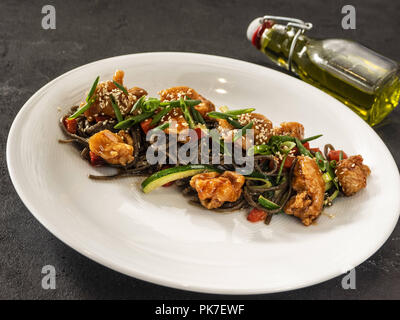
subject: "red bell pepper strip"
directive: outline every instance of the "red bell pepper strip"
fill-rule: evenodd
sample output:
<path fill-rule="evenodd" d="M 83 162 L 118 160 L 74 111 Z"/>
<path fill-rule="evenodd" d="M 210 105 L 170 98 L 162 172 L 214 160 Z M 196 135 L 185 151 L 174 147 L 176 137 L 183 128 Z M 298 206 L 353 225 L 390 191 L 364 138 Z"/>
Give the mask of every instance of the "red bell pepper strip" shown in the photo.
<path fill-rule="evenodd" d="M 285 170 L 286 169 L 290 169 L 291 168 L 293 163 L 296 158 L 297 157 L 293 156 L 288 155 L 286 158 L 284 165 Z"/>
<path fill-rule="evenodd" d="M 340 150 L 330 150 L 328 154 L 328 160 L 330 161 L 334 160 L 336 161 L 340 161 L 340 155 L 342 152 L 343 159 L 347 159 L 348 157 L 346 153 L 344 151 Z"/>
<path fill-rule="evenodd" d="M 152 119 L 153 118 L 149 118 L 145 120 L 140 123 L 142 129 L 145 134 L 147 134 L 147 132 L 153 128 L 155 127 L 151 125 Z"/>
<path fill-rule="evenodd" d="M 161 186 L 163 187 L 169 187 L 173 185 L 174 183 L 174 181 L 171 181 L 163 185 Z"/>

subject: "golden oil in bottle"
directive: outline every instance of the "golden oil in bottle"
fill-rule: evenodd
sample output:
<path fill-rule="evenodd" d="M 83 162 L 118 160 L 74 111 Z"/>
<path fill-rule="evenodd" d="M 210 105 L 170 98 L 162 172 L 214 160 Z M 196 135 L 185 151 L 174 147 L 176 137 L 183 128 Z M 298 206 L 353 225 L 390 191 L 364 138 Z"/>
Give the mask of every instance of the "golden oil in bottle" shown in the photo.
<path fill-rule="evenodd" d="M 317 87 L 341 101 L 353 110 L 372 126 L 377 124 L 381 121 L 398 105 L 400 97 L 400 71 L 399 64 L 353 41 L 341 39 L 332 39 L 318 40 L 307 37 L 301 31 L 296 37 L 299 27 L 283 24 L 279 24 L 272 20 L 258 18 L 250 24 L 248 31 L 248 37 L 256 47 L 277 64 L 288 69 L 290 59 L 290 70 L 297 74 L 301 79 Z"/>

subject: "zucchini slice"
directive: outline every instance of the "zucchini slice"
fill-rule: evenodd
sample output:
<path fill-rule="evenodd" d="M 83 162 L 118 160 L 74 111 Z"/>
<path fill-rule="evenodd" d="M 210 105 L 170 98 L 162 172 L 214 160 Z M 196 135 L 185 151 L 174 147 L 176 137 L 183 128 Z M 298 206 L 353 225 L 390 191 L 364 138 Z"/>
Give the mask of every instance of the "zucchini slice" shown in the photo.
<path fill-rule="evenodd" d="M 161 186 L 172 181 L 173 181 L 188 177 L 204 172 L 209 171 L 221 172 L 222 171 L 210 165 L 194 164 L 190 165 L 187 165 L 168 168 L 157 172 L 152 175 L 144 180 L 141 185 L 143 193 L 148 193 Z"/>
<path fill-rule="evenodd" d="M 265 208 L 269 210 L 274 210 L 280 208 L 280 206 L 273 202 L 267 199 L 261 195 L 260 195 L 258 199 L 258 203 Z"/>

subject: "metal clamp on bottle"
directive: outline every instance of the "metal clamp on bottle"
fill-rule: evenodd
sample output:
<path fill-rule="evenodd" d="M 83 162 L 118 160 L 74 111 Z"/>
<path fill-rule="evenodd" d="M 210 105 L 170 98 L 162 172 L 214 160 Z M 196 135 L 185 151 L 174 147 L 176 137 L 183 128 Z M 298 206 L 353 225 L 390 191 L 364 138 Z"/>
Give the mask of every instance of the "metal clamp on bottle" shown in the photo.
<path fill-rule="evenodd" d="M 305 22 L 302 20 L 294 18 L 286 17 L 274 16 L 266 15 L 261 18 L 260 23 L 263 24 L 267 22 L 269 20 L 271 20 L 275 22 L 287 22 L 286 28 L 293 27 L 298 29 L 295 35 L 291 44 L 288 59 L 288 70 L 292 72 L 294 72 L 292 69 L 292 58 L 297 41 L 299 36 L 304 33 L 305 30 L 309 30 L 313 27 L 312 23 L 308 22 Z"/>

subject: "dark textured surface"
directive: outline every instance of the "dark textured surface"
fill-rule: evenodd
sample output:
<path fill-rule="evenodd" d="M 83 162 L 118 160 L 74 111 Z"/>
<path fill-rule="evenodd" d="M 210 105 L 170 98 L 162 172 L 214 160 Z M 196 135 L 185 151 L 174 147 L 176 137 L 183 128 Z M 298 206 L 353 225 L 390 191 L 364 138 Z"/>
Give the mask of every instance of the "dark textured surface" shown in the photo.
<path fill-rule="evenodd" d="M 212 0 L 194 1 L 17 1 L 1 0 L 0 5 L 0 148 L 1 183 L 0 188 L 0 299 L 37 299 L 100 299 L 107 298 L 154 299 L 173 299 L 214 298 L 218 296 L 187 292 L 163 287 L 131 278 L 108 269 L 79 254 L 59 241 L 37 222 L 21 202 L 12 185 L 6 168 L 5 149 L 8 131 L 15 116 L 26 100 L 47 82 L 69 70 L 92 61 L 107 57 L 138 52 L 159 51 L 184 51 L 206 53 L 236 58 L 271 67 L 266 58 L 252 47 L 245 37 L 245 31 L 249 22 L 257 16 L 264 14 L 295 16 L 314 23 L 315 27 L 311 34 L 320 37 L 345 37 L 354 39 L 400 62 L 400 46 L 398 41 L 400 2 L 375 0 L 349 1 L 357 8 L 357 29 L 349 31 L 341 30 L 341 7 L 348 2 L 334 0 L 324 1 L 301 0 L 219 1 Z M 357 268 L 357 290 L 342 290 L 340 277 L 309 288 L 278 294 L 250 296 L 244 297 L 259 299 L 299 298 L 320 299 L 328 298 L 341 299 L 400 298 L 400 229 L 399 225 L 382 248 L 373 256 Z M 385 142 L 399 164 L 400 109 L 396 109 L 376 130 Z M 55 5 L 57 12 L 57 29 L 49 31 L 41 29 L 41 7 L 48 3 Z M 41 290 L 41 267 L 48 264 L 55 265 L 57 272 L 57 290 Z"/>

